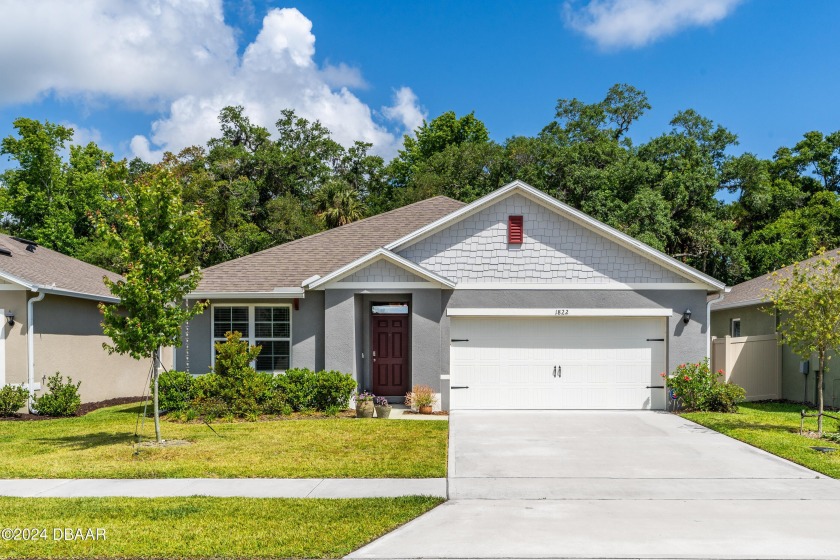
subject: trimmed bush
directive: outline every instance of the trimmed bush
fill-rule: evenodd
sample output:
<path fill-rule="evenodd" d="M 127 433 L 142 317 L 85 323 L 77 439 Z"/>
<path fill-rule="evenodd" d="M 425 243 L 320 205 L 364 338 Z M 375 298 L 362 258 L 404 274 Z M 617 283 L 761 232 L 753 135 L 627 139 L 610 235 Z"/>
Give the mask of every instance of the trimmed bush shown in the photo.
<path fill-rule="evenodd" d="M 733 413 L 738 411 L 738 405 L 745 400 L 746 393 L 744 388 L 732 383 L 717 383 L 709 394 L 704 405 L 704 409 L 713 412 L 718 412 Z"/>
<path fill-rule="evenodd" d="M 81 400 L 78 392 L 81 382 L 73 384 L 72 378 L 68 377 L 65 383 L 60 372 L 56 372 L 53 376 L 49 377 L 47 382 L 50 392 L 42 396 L 35 399 L 35 407 L 39 414 L 49 416 L 62 417 L 73 416 L 77 411 L 81 404 Z"/>
<path fill-rule="evenodd" d="M 321 371 L 317 372 L 304 368 L 294 368 L 281 375 L 275 376 L 273 385 L 275 390 L 281 392 L 289 406 L 295 411 L 313 410 L 322 411 L 333 409 L 348 409 L 350 399 L 356 388 L 356 382 L 350 375 L 335 371 Z"/>
<path fill-rule="evenodd" d="M 159 392 L 159 405 L 161 409 L 168 411 L 182 411 L 188 408 L 193 397 L 192 389 L 193 379 L 191 375 L 184 372 L 171 370 L 160 373 L 158 378 Z"/>
<path fill-rule="evenodd" d="M 0 416 L 5 417 L 13 416 L 19 410 L 26 405 L 29 395 L 28 390 L 20 386 L 14 387 L 10 385 L 5 385 L 0 390 Z"/>

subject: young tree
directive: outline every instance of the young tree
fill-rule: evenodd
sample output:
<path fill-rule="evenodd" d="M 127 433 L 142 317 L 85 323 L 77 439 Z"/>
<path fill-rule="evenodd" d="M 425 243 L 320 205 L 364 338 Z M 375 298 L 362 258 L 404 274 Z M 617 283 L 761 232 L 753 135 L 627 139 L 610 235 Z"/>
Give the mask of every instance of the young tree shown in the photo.
<path fill-rule="evenodd" d="M 805 262 L 794 264 L 789 275 L 776 275 L 775 289 L 768 294 L 775 309 L 782 313 L 779 325 L 780 343 L 787 344 L 804 359 L 809 359 L 812 353 L 817 353 L 819 364 L 817 375 L 818 433 L 822 436 L 824 404 L 822 383 L 825 376 L 829 352 L 840 350 L 840 261 L 834 256 L 826 255 L 823 248 L 816 257 Z"/>
<path fill-rule="evenodd" d="M 125 190 L 116 202 L 117 210 L 110 221 L 99 215 L 98 231 L 105 241 L 117 251 L 127 270 L 123 279 L 116 282 L 104 279 L 112 294 L 120 299 L 120 304 L 102 305 L 104 333 L 112 339 L 112 344 L 103 343 L 103 347 L 110 353 L 128 354 L 135 359 L 152 359 L 154 417 L 156 440 L 161 443 L 158 397 L 158 373 L 160 347 L 181 345 L 181 325 L 203 310 L 204 304 L 181 306 L 186 294 L 195 289 L 200 279 L 198 263 L 201 249 L 209 236 L 209 225 L 197 209 L 189 211 L 183 205 L 180 183 L 166 166 L 156 166 L 133 182 L 125 185 Z"/>

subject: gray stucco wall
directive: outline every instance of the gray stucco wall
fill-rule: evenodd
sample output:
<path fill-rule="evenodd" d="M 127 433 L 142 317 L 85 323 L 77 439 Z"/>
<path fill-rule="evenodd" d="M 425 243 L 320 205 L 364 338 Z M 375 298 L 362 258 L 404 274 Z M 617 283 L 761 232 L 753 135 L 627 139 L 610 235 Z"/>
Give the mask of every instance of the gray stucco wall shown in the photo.
<path fill-rule="evenodd" d="M 46 378 L 58 371 L 65 377 L 71 377 L 75 383 L 81 381 L 79 392 L 83 402 L 94 402 L 113 398 L 141 396 L 146 392 L 151 360 L 136 360 L 127 355 L 109 354 L 104 350 L 102 344 L 111 342 L 110 338 L 104 335 L 101 324 L 102 318 L 95 301 L 62 296 L 48 295 L 40 302 L 34 304 L 35 332 L 34 336 L 35 366 L 35 381 L 43 384 L 41 394 L 47 391 Z M 164 349 L 162 360 L 167 367 L 171 362 L 171 349 Z M 26 321 L 24 312 L 19 320 L 16 312 L 16 320 Z"/>
<path fill-rule="evenodd" d="M 448 370 L 448 353 L 445 363 L 442 356 L 442 325 L 444 317 L 440 289 L 416 289 L 401 291 L 370 289 L 361 294 L 354 290 L 328 289 L 325 293 L 326 324 L 325 335 L 325 360 L 328 368 L 353 374 L 362 389 L 369 389 L 371 384 L 370 337 L 370 307 L 371 303 L 408 302 L 410 311 L 410 366 L 411 384 L 423 384 L 431 386 L 436 392 L 440 392 L 440 377 L 444 369 Z"/>
<path fill-rule="evenodd" d="M 292 305 L 292 367 L 304 367 L 317 370 L 324 369 L 325 335 L 324 292 L 308 292 L 305 298 L 299 299 L 299 310 L 293 310 L 293 299 L 265 299 L 254 301 L 219 299 L 210 301 L 215 305 L 258 305 L 287 304 Z M 211 334 L 211 306 L 194 318 L 182 330 L 182 347 L 175 350 L 176 369 L 194 374 L 208 373 L 211 366 L 212 339 Z"/>
<path fill-rule="evenodd" d="M 566 283 L 685 283 L 689 281 L 681 276 L 556 213 L 517 193 L 463 220 L 400 251 L 400 255 L 447 278 L 460 282 L 538 283 L 543 282 Z M 509 215 L 523 215 L 524 241 L 522 245 L 509 245 L 506 240 Z"/>
<path fill-rule="evenodd" d="M 477 308 L 486 307 L 509 308 L 665 308 L 674 310 L 668 322 L 668 366 L 671 371 L 681 363 L 701 361 L 706 357 L 707 340 L 709 335 L 706 320 L 706 294 L 704 290 L 602 290 L 461 290 L 453 292 L 448 304 L 450 308 Z M 691 320 L 687 325 L 683 323 L 682 315 L 687 308 L 692 310 Z M 446 365 L 448 374 L 448 359 Z"/>
<path fill-rule="evenodd" d="M 763 306 L 749 306 L 731 309 L 712 310 L 712 316 L 711 335 L 717 337 L 722 337 L 730 335 L 730 321 L 734 318 L 741 318 L 741 336 L 769 335 L 774 333 L 776 329 L 775 318 L 773 314 L 763 311 Z"/>

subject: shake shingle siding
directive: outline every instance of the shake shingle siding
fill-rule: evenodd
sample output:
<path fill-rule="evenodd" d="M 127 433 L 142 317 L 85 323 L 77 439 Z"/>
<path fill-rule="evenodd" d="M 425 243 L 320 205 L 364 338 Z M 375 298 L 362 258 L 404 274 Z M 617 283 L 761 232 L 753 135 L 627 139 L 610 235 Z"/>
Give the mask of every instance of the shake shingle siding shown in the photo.
<path fill-rule="evenodd" d="M 400 255 L 438 274 L 456 282 L 509 283 L 519 282 L 604 284 L 613 282 L 640 283 L 688 283 L 687 279 L 568 219 L 517 193 L 400 251 Z M 524 238 L 521 244 L 508 244 L 508 222 L 511 215 L 522 215 Z"/>

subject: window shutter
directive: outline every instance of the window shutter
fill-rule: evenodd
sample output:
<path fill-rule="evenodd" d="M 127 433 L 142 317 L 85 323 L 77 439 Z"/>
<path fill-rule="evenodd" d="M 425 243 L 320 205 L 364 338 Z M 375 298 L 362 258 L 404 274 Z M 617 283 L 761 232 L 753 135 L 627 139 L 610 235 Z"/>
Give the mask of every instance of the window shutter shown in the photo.
<path fill-rule="evenodd" d="M 509 216 L 508 233 L 508 244 L 522 244 L 524 236 L 523 227 L 523 215 L 516 216 L 513 215 Z"/>

